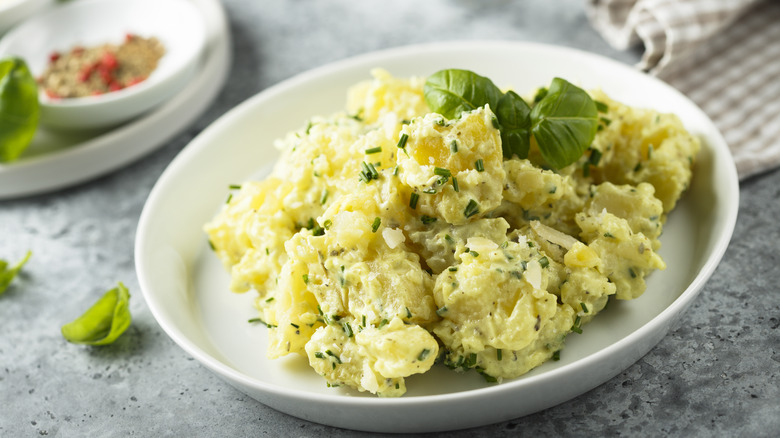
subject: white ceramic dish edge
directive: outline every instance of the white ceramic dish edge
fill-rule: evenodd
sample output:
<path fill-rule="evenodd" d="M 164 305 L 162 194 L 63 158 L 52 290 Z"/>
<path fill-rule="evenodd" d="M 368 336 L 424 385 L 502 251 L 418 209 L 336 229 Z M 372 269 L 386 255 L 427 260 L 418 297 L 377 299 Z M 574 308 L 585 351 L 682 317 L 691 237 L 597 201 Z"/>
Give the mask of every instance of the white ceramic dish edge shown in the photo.
<path fill-rule="evenodd" d="M 405 53 L 410 50 L 438 51 L 462 47 L 477 47 L 481 44 L 504 45 L 514 43 L 484 41 L 435 44 L 397 48 L 365 55 L 328 65 L 297 76 L 272 87 L 234 109 L 207 129 L 187 147 L 163 174 L 151 194 L 139 222 L 136 246 L 136 265 L 143 292 L 150 309 L 162 327 L 182 348 L 232 385 L 274 408 L 305 419 L 335 426 L 366 430 L 403 432 L 458 429 L 510 419 L 552 406 L 591 389 L 612 377 L 647 353 L 666 333 L 670 327 L 690 305 L 715 269 L 727 247 L 735 222 L 738 196 L 736 170 L 732 161 L 726 159 L 729 150 L 719 133 L 709 147 L 720 150 L 708 164 L 709 171 L 719 174 L 717 191 L 729 202 L 717 206 L 717 213 L 722 216 L 717 232 L 718 238 L 710 244 L 709 256 L 687 289 L 667 308 L 649 322 L 617 343 L 566 366 L 533 377 L 469 392 L 468 403 L 464 403 L 460 393 L 397 399 L 383 399 L 342 397 L 338 401 L 338 409 L 328 410 L 327 415 L 317 412 L 317 404 L 334 402 L 334 398 L 266 385 L 251 378 L 216 360 L 190 341 L 181 330 L 166 320 L 155 296 L 149 292 L 156 288 L 149 281 L 148 261 L 143 260 L 151 249 L 142 237 L 148 234 L 153 220 L 149 213 L 165 196 L 162 189 L 180 166 L 212 140 L 233 114 L 242 111 L 256 100 L 264 99 L 305 82 L 314 77 L 336 71 L 346 66 Z M 418 414 L 423 408 L 430 419 L 429 425 L 404 420 Z M 557 393 L 545 390 L 552 380 L 559 387 L 568 388 L 565 392 Z M 518 401 L 512 388 L 521 385 L 527 398 Z M 706 119 L 710 130 L 718 132 L 699 109 L 696 117 Z M 615 69 L 630 69 L 614 61 L 608 61 Z M 649 78 L 674 93 L 678 93 L 659 81 Z M 583 374 L 591 376 L 586 381 L 577 377 Z M 492 406 L 488 413 L 479 406 Z M 606 359 L 615 357 L 621 360 L 611 362 Z M 570 372 L 576 365 L 578 373 Z"/>

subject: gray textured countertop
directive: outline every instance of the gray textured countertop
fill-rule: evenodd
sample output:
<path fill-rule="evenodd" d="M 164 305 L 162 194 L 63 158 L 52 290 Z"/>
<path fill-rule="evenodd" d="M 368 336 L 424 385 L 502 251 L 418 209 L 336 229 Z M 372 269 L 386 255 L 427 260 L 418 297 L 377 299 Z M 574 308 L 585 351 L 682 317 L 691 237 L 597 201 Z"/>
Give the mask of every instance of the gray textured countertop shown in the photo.
<path fill-rule="evenodd" d="M 155 322 L 141 295 L 133 264 L 134 235 L 141 209 L 155 181 L 175 155 L 213 120 L 248 97 L 288 77 L 329 62 L 379 49 L 429 41 L 484 39 L 535 41 L 580 48 L 633 64 L 640 52 L 619 52 L 610 48 L 589 26 L 580 0 L 532 2 L 446 0 L 378 2 L 251 1 L 225 0 L 234 40 L 234 59 L 228 83 L 212 106 L 191 126 L 155 152 L 107 176 L 50 194 L 0 202 L 0 258 L 15 260 L 30 249 L 35 253 L 24 273 L 0 299 L 0 436 L 293 436 L 366 435 L 305 422 L 270 409 L 228 386 L 173 343 Z M 602 436 L 775 436 L 780 430 L 780 240 L 780 170 L 742 182 L 739 218 L 734 237 L 722 262 L 688 312 L 649 354 L 608 382 L 566 403 L 526 417 L 446 436 Z M 133 326 L 113 345 L 99 349 L 67 344 L 59 333 L 60 326 L 78 314 L 118 281 L 123 281 L 132 292 Z"/>

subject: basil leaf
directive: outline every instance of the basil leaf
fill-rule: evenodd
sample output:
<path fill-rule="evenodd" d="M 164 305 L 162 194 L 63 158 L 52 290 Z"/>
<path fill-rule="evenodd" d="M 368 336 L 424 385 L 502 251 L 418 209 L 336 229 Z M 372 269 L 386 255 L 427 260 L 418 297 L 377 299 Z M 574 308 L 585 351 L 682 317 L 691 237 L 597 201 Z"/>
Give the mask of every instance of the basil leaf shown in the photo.
<path fill-rule="evenodd" d="M 554 168 L 560 169 L 578 160 L 593 140 L 597 130 L 598 122 L 596 105 L 585 91 L 560 78 L 554 78 L 546 96 L 531 110 L 532 128 L 532 133 L 546 162 Z"/>
<path fill-rule="evenodd" d="M 114 342 L 129 326 L 131 322 L 131 316 L 129 310 L 129 293 L 126 287 L 120 282 L 116 288 L 110 290 L 82 315 L 75 320 L 61 327 L 61 331 L 66 340 L 72 343 L 94 345 L 105 345 Z"/>
<path fill-rule="evenodd" d="M 530 138 L 531 120 L 530 115 L 531 109 L 523 99 L 513 91 L 509 91 L 499 99 L 496 109 L 496 113 L 500 126 L 503 154 L 506 159 L 511 159 L 513 155 L 517 155 L 521 160 L 527 158 L 530 145 Z"/>
<path fill-rule="evenodd" d="M 23 265 L 27 262 L 31 255 L 31 251 L 28 251 L 25 257 L 12 268 L 8 269 L 8 263 L 4 260 L 0 260 L 0 295 L 2 295 L 7 289 L 11 282 L 15 277 L 21 269 Z"/>
<path fill-rule="evenodd" d="M 23 60 L 19 58 L 9 58 L 0 61 L 0 163 L 14 161 L 28 147 L 35 133 L 38 124 L 39 114 L 39 105 L 37 84 Z"/>
<path fill-rule="evenodd" d="M 432 111 L 443 115 L 449 119 L 457 118 L 463 111 L 471 111 L 487 104 L 495 111 L 503 92 L 489 79 L 467 70 L 453 69 L 439 71 L 428 77 L 424 86 L 424 99 Z"/>

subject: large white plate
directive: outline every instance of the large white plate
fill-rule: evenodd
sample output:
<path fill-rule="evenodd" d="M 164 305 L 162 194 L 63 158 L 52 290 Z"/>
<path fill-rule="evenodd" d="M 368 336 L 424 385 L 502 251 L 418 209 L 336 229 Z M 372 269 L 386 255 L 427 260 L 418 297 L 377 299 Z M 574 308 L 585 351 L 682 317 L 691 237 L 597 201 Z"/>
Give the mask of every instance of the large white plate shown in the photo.
<path fill-rule="evenodd" d="M 736 171 L 725 142 L 707 117 L 689 100 L 665 84 L 614 61 L 575 50 L 535 44 L 500 42 L 473 42 L 413 46 L 365 55 L 313 70 L 272 87 L 232 110 L 197 137 L 171 164 L 154 187 L 141 216 L 136 240 L 136 264 L 141 286 L 150 309 L 163 329 L 186 351 L 233 386 L 275 409 L 315 422 L 361 430 L 405 432 L 443 430 L 470 427 L 514 418 L 558 404 L 598 385 L 625 369 L 655 345 L 688 307 L 718 263 L 727 246 L 736 220 L 738 189 Z M 400 399 L 382 399 L 339 388 L 328 388 L 300 357 L 271 361 L 264 358 L 266 328 L 245 322 L 254 315 L 251 296 L 228 293 L 228 276 L 208 248 L 201 228 L 225 201 L 228 185 L 248 178 L 277 158 L 271 142 L 290 130 L 303 126 L 311 115 L 331 113 L 344 108 L 346 88 L 369 77 L 371 67 L 384 67 L 397 76 L 428 75 L 442 68 L 468 68 L 493 79 L 498 84 L 528 91 L 558 75 L 588 88 L 600 87 L 622 102 L 678 113 L 690 131 L 701 137 L 704 145 L 689 192 L 670 216 L 664 232 L 662 254 L 670 268 L 650 276 L 647 293 L 636 301 L 616 303 L 586 327 L 583 335 L 570 334 L 559 361 L 547 363 L 523 377 L 497 385 L 485 383 L 476 373 L 458 374 L 437 366 L 431 373 L 407 379 L 408 393 Z"/>
<path fill-rule="evenodd" d="M 95 132 L 59 132 L 39 127 L 32 144 L 17 161 L 0 165 L 0 200 L 42 193 L 60 189 L 100 176 L 128 164 L 163 145 L 178 132 L 194 121 L 214 99 L 226 79 L 230 63 L 230 36 L 226 16 L 219 0 L 191 0 L 203 14 L 206 31 L 205 53 L 194 78 L 177 94 L 161 106 L 115 129 Z"/>

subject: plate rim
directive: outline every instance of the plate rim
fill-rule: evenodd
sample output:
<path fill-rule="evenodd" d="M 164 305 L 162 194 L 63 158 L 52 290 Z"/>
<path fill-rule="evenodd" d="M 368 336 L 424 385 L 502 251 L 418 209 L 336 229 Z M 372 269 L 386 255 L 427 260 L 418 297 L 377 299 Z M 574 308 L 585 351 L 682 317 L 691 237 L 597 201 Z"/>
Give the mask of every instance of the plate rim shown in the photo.
<path fill-rule="evenodd" d="M 232 385 L 248 385 L 257 390 L 292 400 L 337 403 L 345 407 L 393 408 L 452 402 L 466 394 L 474 398 L 494 398 L 498 395 L 515 391 L 524 386 L 531 386 L 559 379 L 574 368 L 591 366 L 616 352 L 623 351 L 636 341 L 658 331 L 659 326 L 666 326 L 661 336 L 636 358 L 637 360 L 655 346 L 665 335 L 671 322 L 682 314 L 701 290 L 721 260 L 730 241 L 736 223 L 737 209 L 730 209 L 730 214 L 721 222 L 724 230 L 712 244 L 712 250 L 697 273 L 675 300 L 649 321 L 622 339 L 571 363 L 541 374 L 498 385 L 452 393 L 395 398 L 359 397 L 313 393 L 271 385 L 255 379 L 219 361 L 187 339 L 171 322 L 161 318 L 153 296 L 149 297 L 150 287 L 141 255 L 145 253 L 144 236 L 151 220 L 152 208 L 178 167 L 209 144 L 224 125 L 229 124 L 236 114 L 246 111 L 254 105 L 306 82 L 332 74 L 359 64 L 401 57 L 420 52 L 470 50 L 485 47 L 495 48 L 510 47 L 514 50 L 525 48 L 545 49 L 597 58 L 608 67 L 639 73 L 630 66 L 598 54 L 569 47 L 533 42 L 497 40 L 465 40 L 406 45 L 366 53 L 329 63 L 298 74 L 267 88 L 227 111 L 199 134 L 173 160 L 158 179 L 148 198 L 141 215 L 136 236 L 136 268 L 144 297 L 157 322 L 176 343 L 205 366 Z M 699 107 L 674 88 L 657 78 L 645 77 L 688 101 L 715 136 L 716 142 L 709 147 L 719 150 L 720 154 L 713 154 L 713 159 L 728 158 L 725 164 L 729 169 L 726 186 L 729 192 L 723 194 L 726 199 L 738 206 L 739 194 L 736 168 L 721 133 Z M 579 392 L 585 392 L 602 383 L 626 368 L 622 368 Z M 550 406 L 541 406 L 540 410 Z"/>

